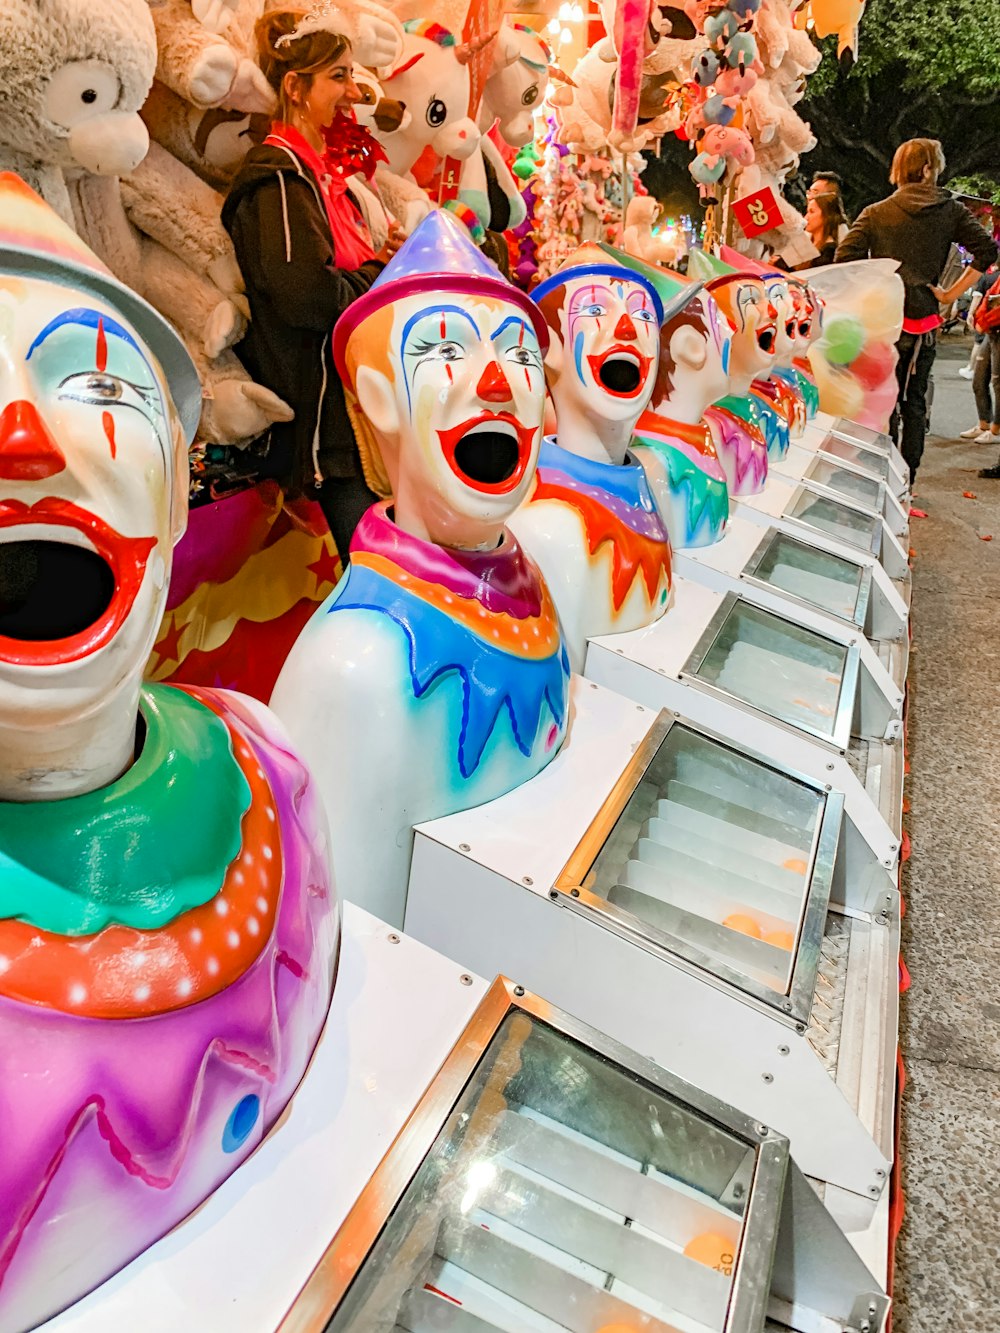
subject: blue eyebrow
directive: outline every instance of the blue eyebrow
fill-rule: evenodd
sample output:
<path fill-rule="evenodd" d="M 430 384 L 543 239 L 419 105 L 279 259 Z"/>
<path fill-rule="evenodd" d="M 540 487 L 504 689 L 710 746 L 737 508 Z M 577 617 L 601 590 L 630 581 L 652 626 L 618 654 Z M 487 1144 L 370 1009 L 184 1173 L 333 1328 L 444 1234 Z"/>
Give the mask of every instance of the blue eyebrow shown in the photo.
<path fill-rule="evenodd" d="M 412 405 L 409 382 L 405 363 L 406 345 L 410 334 L 415 324 L 428 318 L 450 314 L 456 314 L 465 318 L 472 327 L 478 338 L 479 334 L 478 326 L 473 318 L 465 308 L 449 305 L 445 306 L 428 307 L 417 312 L 408 319 L 403 327 L 400 344 L 403 357 L 402 363 L 404 382 L 407 394 L 408 408 L 412 409 Z"/>
<path fill-rule="evenodd" d="M 63 312 L 47 324 L 35 338 L 27 354 L 26 360 L 30 360 L 33 353 L 54 333 L 65 326 L 79 326 L 92 329 L 96 332 L 102 321 L 105 333 L 118 337 L 136 351 L 152 375 L 152 369 L 138 344 L 127 329 L 110 316 L 88 308 L 80 307 Z"/>
<path fill-rule="evenodd" d="M 525 319 L 515 316 L 508 316 L 501 324 L 496 331 L 491 334 L 491 341 L 496 341 L 500 336 L 509 326 L 514 325 L 521 327 L 525 333 L 533 332 Z"/>

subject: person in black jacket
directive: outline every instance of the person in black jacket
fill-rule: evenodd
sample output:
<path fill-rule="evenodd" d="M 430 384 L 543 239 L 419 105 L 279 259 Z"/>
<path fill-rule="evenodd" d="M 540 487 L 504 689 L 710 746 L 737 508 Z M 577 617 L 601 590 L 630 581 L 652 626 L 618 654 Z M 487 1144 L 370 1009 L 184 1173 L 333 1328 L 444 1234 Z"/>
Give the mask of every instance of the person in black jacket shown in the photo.
<path fill-rule="evenodd" d="M 936 184 L 945 164 L 940 142 L 928 139 L 912 139 L 900 145 L 894 156 L 889 181 L 898 188 L 890 197 L 863 210 L 836 251 L 836 263 L 874 257 L 897 259 L 905 289 L 903 332 L 897 344 L 899 393 L 890 428 L 896 440 L 902 428 L 901 451 L 914 481 L 924 447 L 927 387 L 936 352 L 936 330 L 941 325 L 940 309 L 973 285 L 997 258 L 997 245 L 959 201 Z M 938 286 L 953 243 L 972 253 L 972 263 L 946 292 Z"/>
<path fill-rule="evenodd" d="M 274 390 L 295 409 L 294 421 L 271 427 L 263 473 L 277 478 L 290 494 L 318 498 L 341 558 L 346 561 L 351 535 L 365 510 L 379 498 L 367 485 L 331 352 L 332 327 L 350 303 L 369 288 L 403 238 L 393 226 L 386 246 L 376 255 L 360 212 L 347 189 L 348 175 L 330 155 L 324 133 L 361 95 L 351 76 L 351 49 L 345 37 L 321 27 L 321 17 L 290 10 L 270 12 L 256 25 L 260 65 L 279 98 L 279 116 L 263 144 L 251 149 L 231 186 L 221 218 L 233 241 L 251 309 L 251 323 L 236 352 L 254 378 Z"/>

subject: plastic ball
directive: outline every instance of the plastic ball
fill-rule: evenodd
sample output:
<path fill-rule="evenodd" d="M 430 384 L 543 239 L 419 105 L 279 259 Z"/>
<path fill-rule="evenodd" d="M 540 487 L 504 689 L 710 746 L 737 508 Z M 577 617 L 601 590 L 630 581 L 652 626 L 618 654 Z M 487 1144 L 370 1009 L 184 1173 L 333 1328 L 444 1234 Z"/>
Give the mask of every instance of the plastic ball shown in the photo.
<path fill-rule="evenodd" d="M 869 344 L 851 364 L 851 373 L 861 386 L 868 391 L 876 390 L 892 377 L 892 383 L 895 384 L 894 372 L 895 364 L 895 348 L 885 342 L 875 342 Z"/>
<path fill-rule="evenodd" d="M 762 933 L 759 923 L 751 916 L 741 913 L 732 913 L 723 920 L 723 926 L 734 931 L 757 939 L 761 938 Z"/>
<path fill-rule="evenodd" d="M 858 303 L 857 310 L 858 315 L 868 331 L 871 340 L 893 342 L 899 337 L 902 312 L 898 299 L 894 301 L 883 285 L 876 286 L 862 295 Z"/>
<path fill-rule="evenodd" d="M 846 371 L 839 374 L 824 376 L 820 384 L 820 404 L 821 410 L 834 416 L 841 416 L 853 421 L 865 404 L 865 395 L 861 386 Z"/>
<path fill-rule="evenodd" d="M 726 1275 L 731 1275 L 735 1260 L 735 1244 L 729 1237 L 716 1232 L 704 1232 L 693 1238 L 685 1247 L 683 1252 L 685 1256 Z"/>
<path fill-rule="evenodd" d="M 837 315 L 828 319 L 825 325 L 821 346 L 824 354 L 830 363 L 836 365 L 847 365 L 852 363 L 863 350 L 866 338 L 864 325 L 855 317 L 847 315 Z"/>
<path fill-rule="evenodd" d="M 775 947 L 787 952 L 791 952 L 794 947 L 795 938 L 792 932 L 784 930 L 775 930 L 763 935 L 764 942 Z"/>

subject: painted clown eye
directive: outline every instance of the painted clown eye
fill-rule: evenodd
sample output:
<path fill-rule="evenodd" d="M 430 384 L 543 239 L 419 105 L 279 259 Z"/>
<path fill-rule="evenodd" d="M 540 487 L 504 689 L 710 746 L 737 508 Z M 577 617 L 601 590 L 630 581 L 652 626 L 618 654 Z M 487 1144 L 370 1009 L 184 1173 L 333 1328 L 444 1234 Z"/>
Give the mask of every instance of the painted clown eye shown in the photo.
<path fill-rule="evenodd" d="M 108 373 L 91 371 L 69 375 L 59 384 L 59 394 L 61 398 L 90 405 L 105 407 L 128 407 L 139 411 L 148 417 L 157 412 L 157 395 L 155 387 L 135 384 Z"/>
<path fill-rule="evenodd" d="M 433 127 L 439 127 L 444 124 L 447 114 L 447 107 L 443 100 L 439 98 L 434 98 L 429 102 L 426 112 L 426 119 L 428 124 Z"/>
<path fill-rule="evenodd" d="M 530 348 L 522 345 L 510 348 L 506 355 L 506 359 L 518 365 L 531 367 L 540 365 L 540 356 Z"/>
<path fill-rule="evenodd" d="M 655 323 L 655 315 L 653 311 L 644 307 L 633 312 L 633 318 L 642 322 L 650 324 Z"/>
<path fill-rule="evenodd" d="M 582 316 L 597 318 L 606 314 L 606 308 L 602 305 L 598 303 L 593 303 L 583 307 L 580 312 Z"/>

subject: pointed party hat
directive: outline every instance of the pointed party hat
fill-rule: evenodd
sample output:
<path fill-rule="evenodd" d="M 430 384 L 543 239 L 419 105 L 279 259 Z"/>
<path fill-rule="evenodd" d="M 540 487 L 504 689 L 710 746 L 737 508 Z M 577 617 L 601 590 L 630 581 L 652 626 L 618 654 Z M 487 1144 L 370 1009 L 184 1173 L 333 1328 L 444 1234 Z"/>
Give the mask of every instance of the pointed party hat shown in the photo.
<path fill-rule="evenodd" d="M 366 319 L 386 305 L 416 294 L 447 292 L 473 296 L 480 295 L 493 296 L 520 307 L 532 324 L 543 352 L 548 348 L 548 329 L 534 301 L 506 280 L 493 263 L 484 256 L 471 241 L 467 229 L 451 213 L 443 209 L 435 209 L 417 227 L 391 259 L 368 290 L 348 307 L 335 326 L 333 345 L 335 363 L 342 379 L 347 383 L 349 376 L 344 357 L 348 341 Z"/>
<path fill-rule="evenodd" d="M 722 245 L 720 249 L 721 260 L 732 267 L 734 271 L 753 274 L 757 276 L 778 276 L 788 278 L 788 274 L 773 263 L 765 264 L 741 254 L 730 246 Z"/>
<path fill-rule="evenodd" d="M 36 278 L 90 294 L 114 307 L 148 345 L 162 368 L 189 444 L 194 437 L 201 411 L 202 392 L 199 378 L 187 350 L 176 332 L 145 300 L 114 277 L 76 233 L 16 173 L 0 172 L 0 274 Z"/>
<path fill-rule="evenodd" d="M 739 270 L 710 252 L 697 248 L 692 248 L 689 253 L 688 260 L 688 274 L 706 283 L 710 283 L 722 279 L 730 279 L 738 274 Z"/>
<path fill-rule="evenodd" d="M 545 297 L 572 281 L 593 277 L 625 278 L 644 287 L 653 302 L 658 324 L 662 325 L 664 318 L 663 302 L 657 288 L 645 274 L 631 267 L 611 259 L 603 247 L 593 242 L 586 242 L 575 250 L 553 274 L 533 290 L 534 300 L 541 302 Z"/>
<path fill-rule="evenodd" d="M 667 324 L 673 316 L 688 305 L 703 289 L 703 283 L 675 272 L 652 265 L 626 252 L 618 250 L 606 243 L 600 243 L 600 249 L 614 261 L 646 279 L 658 292 L 664 310 L 660 326 Z"/>

